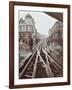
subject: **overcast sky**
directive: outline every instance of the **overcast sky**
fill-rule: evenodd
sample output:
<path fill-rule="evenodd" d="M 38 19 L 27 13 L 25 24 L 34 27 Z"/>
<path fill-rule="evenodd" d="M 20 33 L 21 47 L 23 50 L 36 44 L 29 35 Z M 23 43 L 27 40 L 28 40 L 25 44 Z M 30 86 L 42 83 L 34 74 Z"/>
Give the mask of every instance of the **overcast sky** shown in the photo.
<path fill-rule="evenodd" d="M 35 22 L 35 26 L 38 32 L 44 35 L 48 35 L 48 31 L 54 24 L 57 20 L 46 14 L 42 12 L 38 12 L 28 11 L 19 11 L 19 20 L 22 16 L 23 19 L 25 19 L 25 15 L 28 14 L 30 14 L 34 20 Z"/>

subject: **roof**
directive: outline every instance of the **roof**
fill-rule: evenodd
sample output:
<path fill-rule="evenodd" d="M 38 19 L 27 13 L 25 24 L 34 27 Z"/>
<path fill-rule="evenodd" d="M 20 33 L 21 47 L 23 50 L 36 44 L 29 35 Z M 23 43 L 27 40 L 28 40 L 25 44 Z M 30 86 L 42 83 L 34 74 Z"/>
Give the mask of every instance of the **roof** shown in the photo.
<path fill-rule="evenodd" d="M 24 21 L 22 17 L 21 19 L 20 17 L 19 24 L 22 23 L 22 24 L 25 23 L 25 19 Z"/>
<path fill-rule="evenodd" d="M 45 12 L 46 14 L 60 21 L 61 22 L 63 22 L 63 13 L 51 12 Z"/>
<path fill-rule="evenodd" d="M 29 14 L 26 14 L 25 18 L 28 18 L 26 17 L 31 18 L 33 17 Z"/>

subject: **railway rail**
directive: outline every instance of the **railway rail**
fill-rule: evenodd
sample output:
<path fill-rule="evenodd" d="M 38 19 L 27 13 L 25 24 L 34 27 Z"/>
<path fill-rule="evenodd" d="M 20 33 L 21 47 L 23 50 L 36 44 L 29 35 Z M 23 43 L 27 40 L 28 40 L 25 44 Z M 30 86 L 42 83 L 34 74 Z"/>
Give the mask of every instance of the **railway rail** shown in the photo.
<path fill-rule="evenodd" d="M 27 58 L 24 60 L 20 66 L 19 71 L 19 78 L 21 79 L 36 78 L 46 78 L 49 77 L 47 78 L 54 77 L 59 77 L 63 76 L 63 61 L 56 56 L 55 54 L 51 53 L 50 52 L 48 48 L 47 47 L 45 40 L 41 40 L 37 46 L 36 50 Z"/>

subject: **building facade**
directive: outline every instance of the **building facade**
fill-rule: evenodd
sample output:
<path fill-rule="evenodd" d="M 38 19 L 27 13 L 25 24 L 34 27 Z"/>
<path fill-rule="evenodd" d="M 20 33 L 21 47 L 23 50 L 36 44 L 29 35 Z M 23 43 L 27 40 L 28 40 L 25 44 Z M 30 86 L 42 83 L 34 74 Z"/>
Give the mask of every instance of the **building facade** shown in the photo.
<path fill-rule="evenodd" d="M 20 46 L 19 47 L 20 49 L 18 50 L 26 50 L 24 49 L 28 50 L 30 50 L 28 49 L 32 50 L 34 40 L 35 40 L 37 35 L 37 31 L 35 27 L 35 23 L 34 20 L 30 14 L 26 14 L 25 19 L 21 18 L 20 17 L 19 24 L 19 42 Z"/>
<path fill-rule="evenodd" d="M 31 33 L 32 37 L 36 36 L 37 31 L 35 27 L 35 23 L 34 20 L 30 14 L 28 14 L 25 16 L 25 20 L 22 19 L 24 18 L 20 18 L 19 23 L 19 32 L 22 37 L 22 34 L 25 34 L 23 33 L 27 34 L 27 37 L 29 33 L 30 35 Z"/>
<path fill-rule="evenodd" d="M 63 23 L 58 21 L 57 21 L 49 31 L 48 34 L 49 35 L 48 39 L 48 43 L 54 46 L 60 45 L 61 47 L 63 43 Z"/>

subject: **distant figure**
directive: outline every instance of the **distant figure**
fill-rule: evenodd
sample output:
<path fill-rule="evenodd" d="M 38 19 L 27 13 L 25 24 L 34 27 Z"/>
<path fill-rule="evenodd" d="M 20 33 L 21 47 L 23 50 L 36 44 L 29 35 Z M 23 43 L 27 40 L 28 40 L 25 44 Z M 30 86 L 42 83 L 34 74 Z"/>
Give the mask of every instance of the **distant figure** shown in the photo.
<path fill-rule="evenodd" d="M 37 45 L 39 41 L 39 40 L 36 38 L 35 41 Z"/>
<path fill-rule="evenodd" d="M 32 50 L 33 46 L 33 41 L 32 37 L 29 37 L 29 42 L 30 50 Z"/>

